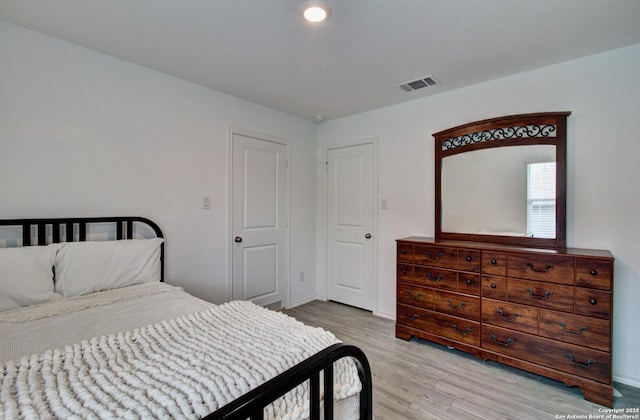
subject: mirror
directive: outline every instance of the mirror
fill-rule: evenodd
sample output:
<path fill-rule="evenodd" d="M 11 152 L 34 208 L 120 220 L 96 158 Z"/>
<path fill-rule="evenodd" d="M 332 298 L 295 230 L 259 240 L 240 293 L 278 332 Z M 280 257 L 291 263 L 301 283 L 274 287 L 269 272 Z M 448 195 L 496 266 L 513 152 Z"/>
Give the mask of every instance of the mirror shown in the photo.
<path fill-rule="evenodd" d="M 555 248 L 565 247 L 566 159 L 566 118 L 570 112 L 517 115 L 486 120 L 457 127 L 434 134 L 436 141 L 436 240 L 460 240 L 502 243 L 516 245 Z"/>
<path fill-rule="evenodd" d="M 499 148 L 477 150 L 445 157 L 441 162 L 442 180 L 442 195 L 441 199 L 443 231 L 460 233 L 471 232 L 499 235 L 555 238 L 555 229 L 545 229 L 537 226 L 544 224 L 543 218 L 550 219 L 555 227 L 555 205 L 541 216 L 540 211 L 542 201 L 549 203 L 555 203 L 555 154 L 555 146 L 547 145 L 511 146 Z M 534 169 L 539 164 L 547 164 L 551 169 L 542 173 L 551 173 L 552 176 L 536 176 L 541 172 Z M 468 212 L 471 207 L 474 211 Z"/>

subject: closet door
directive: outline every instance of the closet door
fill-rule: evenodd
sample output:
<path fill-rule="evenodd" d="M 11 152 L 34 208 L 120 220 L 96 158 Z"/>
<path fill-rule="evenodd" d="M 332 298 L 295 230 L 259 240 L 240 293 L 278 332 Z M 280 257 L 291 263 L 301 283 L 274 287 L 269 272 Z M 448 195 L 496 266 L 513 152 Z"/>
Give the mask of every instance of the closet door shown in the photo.
<path fill-rule="evenodd" d="M 250 300 L 257 304 L 276 309 L 286 307 L 287 254 L 287 145 L 267 140 L 234 133 L 232 139 L 232 233 L 231 237 L 232 257 L 232 299 Z"/>
<path fill-rule="evenodd" d="M 374 271 L 374 240 L 373 236 L 374 220 L 374 147 L 373 143 L 329 149 L 327 153 L 327 245 L 327 299 L 369 310 L 373 309 Z"/>

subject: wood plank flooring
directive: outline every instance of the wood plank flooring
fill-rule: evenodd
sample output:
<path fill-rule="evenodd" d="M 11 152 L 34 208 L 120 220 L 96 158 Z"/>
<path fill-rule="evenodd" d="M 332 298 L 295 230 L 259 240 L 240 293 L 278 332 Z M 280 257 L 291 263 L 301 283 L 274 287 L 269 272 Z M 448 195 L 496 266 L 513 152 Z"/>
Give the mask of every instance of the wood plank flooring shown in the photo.
<path fill-rule="evenodd" d="M 374 394 L 374 418 L 378 420 L 389 419 L 536 419 L 587 418 L 591 415 L 602 415 L 602 406 L 584 400 L 579 389 L 568 387 L 561 383 L 493 362 L 485 362 L 465 353 L 424 341 L 406 341 L 395 338 L 395 324 L 389 320 L 373 316 L 370 312 L 332 302 L 315 301 L 284 311 L 288 314 L 309 325 L 321 327 L 332 332 L 342 341 L 359 346 L 366 353 L 372 368 Z M 617 383 L 615 388 L 623 393 L 623 397 L 615 398 L 614 408 L 640 408 L 640 390 Z"/>

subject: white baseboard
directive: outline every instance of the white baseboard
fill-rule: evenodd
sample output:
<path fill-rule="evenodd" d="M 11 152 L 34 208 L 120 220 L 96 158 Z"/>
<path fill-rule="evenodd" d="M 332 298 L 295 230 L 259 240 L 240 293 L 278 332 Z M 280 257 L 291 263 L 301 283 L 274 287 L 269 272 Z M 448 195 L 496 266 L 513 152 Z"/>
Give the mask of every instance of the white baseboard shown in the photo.
<path fill-rule="evenodd" d="M 382 312 L 373 312 L 373 315 L 379 317 L 391 320 L 391 321 L 395 321 L 396 319 L 395 314 L 390 314 Z"/>
<path fill-rule="evenodd" d="M 640 378 L 628 376 L 629 375 L 618 374 L 614 374 L 613 377 L 613 381 L 621 383 L 632 387 L 639 388 L 640 388 Z"/>
<path fill-rule="evenodd" d="M 316 300 L 323 300 L 316 297 L 310 297 L 308 298 L 302 299 L 294 302 L 290 302 L 288 309 L 292 308 L 308 303 L 312 302 Z"/>

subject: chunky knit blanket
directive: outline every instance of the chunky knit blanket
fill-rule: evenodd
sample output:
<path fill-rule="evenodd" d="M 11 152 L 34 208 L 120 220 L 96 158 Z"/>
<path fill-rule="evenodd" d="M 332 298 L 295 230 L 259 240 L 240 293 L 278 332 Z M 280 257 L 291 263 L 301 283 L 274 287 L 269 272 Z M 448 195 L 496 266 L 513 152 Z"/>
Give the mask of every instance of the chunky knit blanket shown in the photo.
<path fill-rule="evenodd" d="M 213 411 L 319 351 L 339 341 L 330 332 L 306 326 L 292 318 L 243 301 L 235 301 L 203 311 L 129 331 L 95 338 L 76 344 L 7 362 L 2 368 L 2 381 L 0 385 L 0 418 L 75 418 L 90 419 L 175 418 L 199 418 Z M 267 408 L 265 412 L 267 418 L 306 418 L 308 410 L 307 385 L 301 385 Z M 348 358 L 335 362 L 335 398 L 345 398 L 358 393 L 361 388 L 355 365 Z"/>

